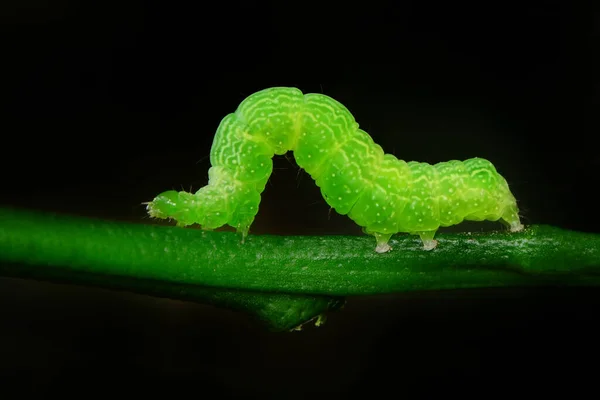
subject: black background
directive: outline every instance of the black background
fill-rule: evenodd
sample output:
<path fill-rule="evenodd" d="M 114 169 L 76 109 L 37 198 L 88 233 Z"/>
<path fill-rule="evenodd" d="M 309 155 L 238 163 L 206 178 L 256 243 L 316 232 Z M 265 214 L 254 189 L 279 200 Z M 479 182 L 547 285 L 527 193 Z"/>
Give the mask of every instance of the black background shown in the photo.
<path fill-rule="evenodd" d="M 218 122 L 252 92 L 271 86 L 296 86 L 304 92 L 324 92 L 347 106 L 360 124 L 386 150 L 405 160 L 435 162 L 479 156 L 489 159 L 506 178 L 519 202 L 525 224 L 545 224 L 598 233 L 597 193 L 599 160 L 593 117 L 595 89 L 592 77 L 593 14 L 572 2 L 439 2 L 298 3 L 224 2 L 220 3 L 80 2 L 4 1 L 0 7 L 2 45 L 2 136 L 3 205 L 150 224 L 140 203 L 167 189 L 197 189 L 206 184 L 209 150 Z M 473 390 L 483 395 L 505 387 L 515 391 L 521 384 L 539 391 L 563 383 L 580 388 L 598 355 L 596 319 L 599 300 L 597 290 L 490 290 L 386 296 L 351 299 L 343 312 L 333 314 L 325 326 L 291 334 L 268 334 L 241 315 L 200 305 L 96 289 L 5 279 L 0 281 L 0 378 L 39 394 L 152 393 L 189 390 L 196 395 L 289 398 L 367 396 L 387 390 L 408 399 L 437 389 L 449 394 Z M 275 159 L 275 168 L 251 232 L 255 234 L 362 234 L 350 219 L 332 213 L 309 176 L 299 171 L 291 155 Z M 490 225 L 473 224 L 468 229 L 484 229 Z"/>

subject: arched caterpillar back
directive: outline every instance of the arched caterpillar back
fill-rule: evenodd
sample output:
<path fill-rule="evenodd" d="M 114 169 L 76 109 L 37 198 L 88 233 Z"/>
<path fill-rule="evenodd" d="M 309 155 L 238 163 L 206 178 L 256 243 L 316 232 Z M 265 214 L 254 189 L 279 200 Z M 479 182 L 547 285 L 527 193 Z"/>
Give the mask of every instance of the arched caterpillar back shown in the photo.
<path fill-rule="evenodd" d="M 299 166 L 306 170 L 316 182 L 328 204 L 342 215 L 347 215 L 377 240 L 376 252 L 390 251 L 388 242 L 393 233 L 404 232 L 419 235 L 427 251 L 437 246 L 434 236 L 439 227 L 454 225 L 466 220 L 480 221 L 487 220 L 504 222 L 512 231 L 522 230 L 516 201 L 504 179 L 489 161 L 480 158 L 431 164 L 403 161 L 385 152 L 359 126 L 350 112 L 336 100 L 321 94 L 305 94 L 295 88 L 276 87 L 263 90 L 247 97 L 234 113 L 227 115 L 218 127 L 210 153 L 209 183 L 194 193 L 167 191 L 157 196 L 147 207 L 150 217 L 175 219 L 180 227 L 198 223 L 205 229 L 215 229 L 228 223 L 245 237 L 258 211 L 262 193 L 273 168 L 272 157 L 292 150 Z"/>

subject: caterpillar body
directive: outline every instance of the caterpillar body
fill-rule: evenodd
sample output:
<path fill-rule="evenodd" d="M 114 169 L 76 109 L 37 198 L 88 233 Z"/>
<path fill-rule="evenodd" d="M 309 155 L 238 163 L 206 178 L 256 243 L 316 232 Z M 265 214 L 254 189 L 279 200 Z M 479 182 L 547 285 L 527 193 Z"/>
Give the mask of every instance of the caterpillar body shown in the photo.
<path fill-rule="evenodd" d="M 180 227 L 198 223 L 204 229 L 214 229 L 227 224 L 235 228 L 245 238 L 258 211 L 262 193 L 273 169 L 272 157 L 292 150 L 297 163 L 315 180 L 326 202 L 340 214 L 347 215 L 376 240 L 376 251 L 382 253 L 390 250 L 389 241 L 392 235 L 400 232 L 419 235 L 426 251 L 437 246 L 434 236 L 438 228 L 458 224 L 464 220 L 481 221 L 501 221 L 512 231 L 523 230 L 516 201 L 506 181 L 489 161 L 481 158 L 443 162 L 433 165 L 412 161 L 406 162 L 384 152 L 358 124 L 348 109 L 336 100 L 321 94 L 304 94 L 296 88 L 274 87 L 257 92 L 244 99 L 235 112 L 224 117 L 217 129 L 210 154 L 209 182 L 195 193 L 165 191 L 146 205 L 150 217 L 175 219 Z"/>

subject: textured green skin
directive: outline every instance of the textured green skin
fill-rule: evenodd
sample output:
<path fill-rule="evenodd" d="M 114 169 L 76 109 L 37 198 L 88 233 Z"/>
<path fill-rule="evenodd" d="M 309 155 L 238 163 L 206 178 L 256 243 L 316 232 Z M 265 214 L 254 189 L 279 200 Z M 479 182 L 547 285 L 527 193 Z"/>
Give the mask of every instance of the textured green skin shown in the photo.
<path fill-rule="evenodd" d="M 387 243 L 393 234 L 403 232 L 420 235 L 426 250 L 433 249 L 437 243 L 433 238 L 438 228 L 458 224 L 465 220 L 481 221 L 487 220 L 504 222 L 512 231 L 522 230 L 516 201 L 504 179 L 489 161 L 480 158 L 431 164 L 403 161 L 385 152 L 359 126 L 350 112 L 339 102 L 323 94 L 305 94 L 294 88 L 269 88 L 247 97 L 235 112 L 226 116 L 217 129 L 210 156 L 209 184 L 194 193 L 169 191 L 161 194 L 147 205 L 151 217 L 175 219 L 181 227 L 197 223 L 207 230 L 229 224 L 246 236 L 258 210 L 261 194 L 272 171 L 272 157 L 292 150 L 299 166 L 306 170 L 316 182 L 328 204 L 342 215 L 347 215 L 377 240 L 376 252 L 387 252 L 390 248 Z"/>

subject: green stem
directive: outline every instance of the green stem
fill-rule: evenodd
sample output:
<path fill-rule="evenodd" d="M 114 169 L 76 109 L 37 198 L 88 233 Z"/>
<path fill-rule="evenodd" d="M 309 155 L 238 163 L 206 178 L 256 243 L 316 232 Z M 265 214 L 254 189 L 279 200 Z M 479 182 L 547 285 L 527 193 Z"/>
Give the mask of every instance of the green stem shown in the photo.
<path fill-rule="evenodd" d="M 248 236 L 243 244 L 238 234 L 223 232 L 206 232 L 195 229 L 121 223 L 0 208 L 0 260 L 4 261 L 0 275 L 52 279 L 114 287 L 169 297 L 194 299 L 246 310 L 269 322 L 274 329 L 288 328 L 302 323 L 339 304 L 337 297 L 419 290 L 545 285 L 600 285 L 600 235 L 563 230 L 548 226 L 533 226 L 520 233 L 443 234 L 438 237 L 438 248 L 428 252 L 423 250 L 418 238 L 405 235 L 391 241 L 392 251 L 385 254 L 374 253 L 374 240 L 368 236 L 353 237 L 345 236 L 310 237 L 290 236 Z M 273 301 L 284 305 L 271 316 Z M 259 302 L 261 307 L 252 308 L 247 304 Z"/>
<path fill-rule="evenodd" d="M 0 276 L 22 278 L 99 287 L 121 290 L 180 300 L 188 300 L 196 302 L 244 312 L 261 321 L 272 331 L 282 331 L 294 329 L 323 314 L 327 311 L 340 308 L 344 303 L 344 299 L 334 297 L 253 292 L 237 290 L 231 290 L 193 285 L 173 284 L 167 282 L 111 275 L 106 275 L 75 271 L 77 270 L 31 264 L 11 263 L 0 263 Z"/>

